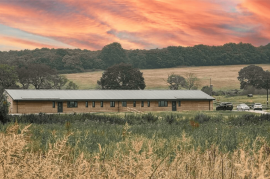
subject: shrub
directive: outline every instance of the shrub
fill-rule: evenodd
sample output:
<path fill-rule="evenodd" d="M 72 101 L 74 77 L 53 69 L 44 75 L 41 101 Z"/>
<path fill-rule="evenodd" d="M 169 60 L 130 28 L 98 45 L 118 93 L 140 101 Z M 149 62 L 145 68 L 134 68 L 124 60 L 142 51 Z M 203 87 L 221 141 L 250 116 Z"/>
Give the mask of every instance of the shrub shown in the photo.
<path fill-rule="evenodd" d="M 157 121 L 158 119 L 159 118 L 151 113 L 146 113 L 148 114 L 143 114 L 142 117 L 142 119 L 144 119 L 148 121 L 149 122 L 153 123 Z"/>
<path fill-rule="evenodd" d="M 206 115 L 207 114 L 202 113 L 198 113 L 194 118 L 194 122 L 195 121 L 199 123 L 209 122 L 207 121 L 209 121 L 211 117 Z"/>
<path fill-rule="evenodd" d="M 166 115 L 165 117 L 165 121 L 170 124 L 171 124 L 176 122 L 176 116 L 172 114 L 170 115 Z"/>
<path fill-rule="evenodd" d="M 7 101 L 6 97 L 2 92 L 2 90 L 0 90 L 0 122 L 5 123 L 9 121 L 8 114 L 8 109 L 9 105 Z"/>
<path fill-rule="evenodd" d="M 203 86 L 201 90 L 202 91 L 209 95 L 211 95 L 213 90 L 212 89 L 211 87 L 207 86 Z"/>

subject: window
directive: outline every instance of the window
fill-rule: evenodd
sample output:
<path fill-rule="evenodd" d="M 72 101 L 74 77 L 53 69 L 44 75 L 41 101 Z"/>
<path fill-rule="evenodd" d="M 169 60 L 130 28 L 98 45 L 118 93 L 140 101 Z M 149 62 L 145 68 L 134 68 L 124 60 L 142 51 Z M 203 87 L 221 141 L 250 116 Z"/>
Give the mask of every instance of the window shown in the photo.
<path fill-rule="evenodd" d="M 133 107 L 136 107 L 136 101 L 133 101 Z"/>
<path fill-rule="evenodd" d="M 101 107 L 103 107 L 103 101 L 101 101 L 100 104 Z"/>
<path fill-rule="evenodd" d="M 127 102 L 125 101 L 122 102 L 122 107 L 127 107 Z"/>
<path fill-rule="evenodd" d="M 52 104 L 52 108 L 55 108 L 55 101 L 53 101 Z"/>
<path fill-rule="evenodd" d="M 150 107 L 150 101 L 148 101 L 147 104 L 148 107 Z"/>
<path fill-rule="evenodd" d="M 92 102 L 92 107 L 95 107 L 95 101 Z"/>
<path fill-rule="evenodd" d="M 77 101 L 68 101 L 67 104 L 68 109 L 69 108 L 73 108 L 78 107 L 78 105 Z"/>
<path fill-rule="evenodd" d="M 178 101 L 178 105 L 180 108 L 181 104 L 181 101 Z"/>
<path fill-rule="evenodd" d="M 144 107 L 144 101 L 141 101 L 141 107 Z"/>
<path fill-rule="evenodd" d="M 88 101 L 86 101 L 85 104 L 86 107 L 88 107 Z"/>
<path fill-rule="evenodd" d="M 168 106 L 168 102 L 166 101 L 159 101 L 158 104 L 159 107 L 167 107 Z"/>
<path fill-rule="evenodd" d="M 115 107 L 115 101 L 111 101 L 110 103 L 110 107 Z"/>

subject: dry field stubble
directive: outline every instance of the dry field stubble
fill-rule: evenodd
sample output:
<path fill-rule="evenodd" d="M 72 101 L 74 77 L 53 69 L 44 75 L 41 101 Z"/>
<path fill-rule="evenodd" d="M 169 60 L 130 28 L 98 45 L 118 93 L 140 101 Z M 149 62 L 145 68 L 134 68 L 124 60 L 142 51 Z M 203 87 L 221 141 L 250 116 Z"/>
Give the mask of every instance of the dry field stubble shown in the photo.
<path fill-rule="evenodd" d="M 161 157 L 155 156 L 154 151 L 163 146 L 164 142 L 162 139 L 157 141 L 140 136 L 126 136 L 125 140 L 117 143 L 117 149 L 113 157 L 109 159 L 104 158 L 105 149 L 100 146 L 98 153 L 90 158 L 85 157 L 86 155 L 82 153 L 79 157 L 73 159 L 72 152 L 72 148 L 67 145 L 67 141 L 70 134 L 49 147 L 48 151 L 44 153 L 34 152 L 29 147 L 33 141 L 29 140 L 29 129 L 30 125 L 21 130 L 21 134 L 18 134 L 19 125 L 15 123 L 7 129 L 5 133 L 0 133 L 1 140 L 0 143 L 0 178 L 186 178 L 190 179 L 203 178 L 210 178 L 214 179 L 219 178 L 236 178 L 270 178 L 270 149 L 266 144 L 263 138 L 257 138 L 254 142 L 254 150 L 246 151 L 244 142 L 238 149 L 231 153 L 222 153 L 215 145 L 204 151 L 196 149 L 189 145 L 191 139 L 183 133 L 182 138 L 174 138 L 170 144 L 170 150 Z M 147 145 L 146 150 L 142 150 L 142 145 Z"/>
<path fill-rule="evenodd" d="M 185 76 L 186 73 L 194 73 L 197 77 L 201 79 L 201 87 L 210 84 L 210 79 L 211 77 L 211 82 L 215 90 L 224 89 L 240 89 L 240 84 L 238 80 L 237 81 L 238 72 L 244 67 L 249 65 L 229 65 L 227 66 L 211 66 L 189 67 L 170 68 L 162 69 L 149 69 L 141 70 L 145 79 L 146 89 L 168 89 L 168 85 L 166 84 L 166 80 L 169 74 L 174 73 L 180 75 Z M 97 83 L 97 79 L 98 81 L 102 75 L 102 70 L 97 72 L 93 72 L 70 74 L 65 75 L 68 79 L 73 81 L 78 85 L 80 89 L 94 89 Z M 265 70 L 270 70 L 270 65 L 266 64 L 258 64 Z"/>

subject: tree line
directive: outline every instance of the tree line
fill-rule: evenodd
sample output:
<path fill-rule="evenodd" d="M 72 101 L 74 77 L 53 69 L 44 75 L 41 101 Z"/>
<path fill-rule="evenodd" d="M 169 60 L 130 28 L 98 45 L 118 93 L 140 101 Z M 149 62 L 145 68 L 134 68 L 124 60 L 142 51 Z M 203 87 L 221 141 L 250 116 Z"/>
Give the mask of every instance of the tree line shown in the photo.
<path fill-rule="evenodd" d="M 130 64 L 135 68 L 144 69 L 167 68 L 181 66 L 200 66 L 223 65 L 246 64 L 255 64 L 270 63 L 270 43 L 264 46 L 256 47 L 250 44 L 244 43 L 228 43 L 221 46 L 195 45 L 194 47 L 170 46 L 166 48 L 160 49 L 142 50 L 138 49 L 132 50 L 127 50 L 123 49 L 120 43 L 114 42 L 103 47 L 103 49 L 95 51 L 76 49 L 50 49 L 46 48 L 31 50 L 27 50 L 3 52 L 0 51 L 0 64 L 15 64 L 19 67 L 25 67 L 31 64 L 45 64 L 55 69 L 60 73 L 73 73 L 99 69 L 105 69 L 116 64 L 125 63 Z"/>
<path fill-rule="evenodd" d="M 0 64 L 0 89 L 1 87 L 0 93 L 5 89 L 15 89 L 19 88 L 26 89 L 32 88 L 39 89 L 78 89 L 78 86 L 73 82 L 68 80 L 65 76 L 58 74 L 57 70 L 51 68 L 47 65 L 43 64 L 29 64 L 28 66 L 24 67 L 20 67 L 12 66 L 5 64 Z"/>

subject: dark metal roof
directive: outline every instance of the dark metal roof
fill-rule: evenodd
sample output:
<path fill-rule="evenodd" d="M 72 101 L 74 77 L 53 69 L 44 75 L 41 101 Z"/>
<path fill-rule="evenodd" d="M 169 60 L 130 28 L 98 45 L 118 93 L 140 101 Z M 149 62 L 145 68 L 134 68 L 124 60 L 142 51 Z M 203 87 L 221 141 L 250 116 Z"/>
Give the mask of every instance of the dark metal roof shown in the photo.
<path fill-rule="evenodd" d="M 51 100 L 49 101 L 56 100 L 143 100 L 175 100 L 179 99 L 190 100 L 214 100 L 214 98 L 203 92 L 199 90 L 34 90 L 6 89 L 6 92 L 10 95 L 13 100 L 28 100 L 26 101 L 39 100 L 44 101 Z"/>

